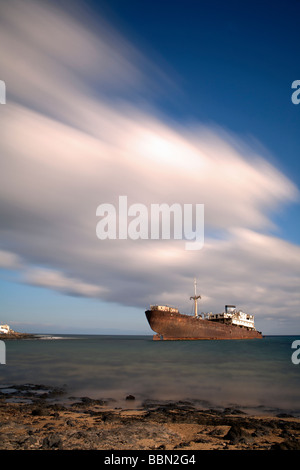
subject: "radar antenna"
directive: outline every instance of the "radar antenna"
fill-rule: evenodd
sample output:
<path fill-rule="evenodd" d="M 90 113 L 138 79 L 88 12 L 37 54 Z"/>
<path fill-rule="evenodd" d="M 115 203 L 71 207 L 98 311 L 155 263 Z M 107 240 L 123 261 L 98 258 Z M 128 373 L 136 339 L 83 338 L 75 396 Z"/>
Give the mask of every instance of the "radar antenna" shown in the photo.
<path fill-rule="evenodd" d="M 200 297 L 201 300 L 201 296 L 199 294 L 197 297 L 196 288 L 197 284 L 196 282 L 196 278 L 194 278 L 194 296 L 192 296 L 191 295 L 190 300 L 192 299 L 194 300 L 195 310 L 195 314 L 196 318 L 198 316 L 197 309 L 197 302 Z"/>

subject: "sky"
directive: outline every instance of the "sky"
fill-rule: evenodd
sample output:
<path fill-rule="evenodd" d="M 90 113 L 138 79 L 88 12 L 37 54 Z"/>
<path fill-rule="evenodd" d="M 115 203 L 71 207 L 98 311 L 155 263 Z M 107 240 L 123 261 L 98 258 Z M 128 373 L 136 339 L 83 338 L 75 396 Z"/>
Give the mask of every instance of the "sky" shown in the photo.
<path fill-rule="evenodd" d="M 280 2 L 165 1 L 107 0 L 83 2 L 0 0 L 0 78 L 6 84 L 6 103 L 0 106 L 0 319 L 17 331 L 36 333 L 131 334 L 152 334 L 144 313 L 151 303 L 177 306 L 182 313 L 191 313 L 194 277 L 201 299 L 197 311 L 223 312 L 225 304 L 232 304 L 255 316 L 255 327 L 265 334 L 299 334 L 300 281 L 299 212 L 300 166 L 300 105 L 292 102 L 292 83 L 300 78 L 298 55 L 300 2 L 295 0 Z M 142 205 L 148 212 L 139 218 L 140 224 L 151 223 L 151 206 L 155 204 L 204 205 L 204 246 L 197 250 L 187 250 L 184 239 L 143 238 L 99 239 L 95 228 L 101 219 L 97 213 L 98 205 L 111 204 L 119 215 L 119 196 L 127 196 L 128 206 Z M 134 220 L 129 214 L 126 222 Z"/>

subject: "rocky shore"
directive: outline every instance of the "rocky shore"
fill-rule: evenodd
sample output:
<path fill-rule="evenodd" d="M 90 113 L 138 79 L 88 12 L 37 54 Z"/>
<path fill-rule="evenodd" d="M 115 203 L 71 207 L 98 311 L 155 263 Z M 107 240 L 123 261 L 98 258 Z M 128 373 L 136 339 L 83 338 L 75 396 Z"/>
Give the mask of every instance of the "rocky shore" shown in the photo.
<path fill-rule="evenodd" d="M 64 390 L 41 385 L 26 384 L 21 386 L 0 386 L 0 450 L 173 450 L 300 450 L 300 418 L 289 415 L 265 416 L 251 416 L 237 409 L 231 408 L 220 410 L 199 408 L 190 402 L 166 402 L 146 401 L 136 408 L 128 406 L 136 400 L 133 395 L 127 397 L 128 407 L 119 408 L 112 399 L 93 399 L 86 397 L 66 397 Z"/>
<path fill-rule="evenodd" d="M 0 334 L 0 340 L 10 340 L 27 339 L 35 339 L 39 337 L 35 335 L 27 333 L 21 333 L 12 331 L 6 334 Z"/>

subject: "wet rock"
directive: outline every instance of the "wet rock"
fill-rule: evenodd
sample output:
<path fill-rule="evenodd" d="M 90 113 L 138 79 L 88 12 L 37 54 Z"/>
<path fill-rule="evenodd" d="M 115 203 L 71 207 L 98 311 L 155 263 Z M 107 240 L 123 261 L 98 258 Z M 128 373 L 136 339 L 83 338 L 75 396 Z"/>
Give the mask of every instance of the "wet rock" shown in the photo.
<path fill-rule="evenodd" d="M 20 385 L 10 386 L 0 388 L 0 399 L 6 399 L 7 404 L 8 402 L 16 403 L 35 403 L 37 404 L 46 400 L 50 398 L 54 398 L 61 395 L 65 393 L 62 388 L 46 386 L 42 384 L 24 384 Z"/>
<path fill-rule="evenodd" d="M 246 413 L 240 410 L 241 409 L 233 408 L 225 408 L 223 412 L 223 414 L 228 415 L 245 415 Z"/>
<path fill-rule="evenodd" d="M 126 396 L 126 400 L 135 400 L 135 396 L 131 395 L 127 395 L 129 396 Z"/>
<path fill-rule="evenodd" d="M 71 404 L 72 407 L 75 408 L 82 408 L 82 406 L 88 407 L 97 406 L 104 406 L 108 404 L 108 400 L 98 399 L 92 399 L 88 397 L 81 397 L 79 403 L 78 401 Z"/>
<path fill-rule="evenodd" d="M 82 397 L 81 400 L 82 403 L 86 405 L 103 405 L 106 403 L 102 400 L 94 399 L 92 399 L 88 397 Z"/>

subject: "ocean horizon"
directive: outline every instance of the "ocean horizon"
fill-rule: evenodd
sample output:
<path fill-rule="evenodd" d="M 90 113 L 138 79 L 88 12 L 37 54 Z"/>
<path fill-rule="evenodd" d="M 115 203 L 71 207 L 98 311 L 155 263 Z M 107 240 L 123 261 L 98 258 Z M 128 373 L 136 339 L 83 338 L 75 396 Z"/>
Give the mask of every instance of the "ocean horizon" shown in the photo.
<path fill-rule="evenodd" d="M 244 410 L 263 414 L 274 412 L 292 413 L 300 416 L 300 365 L 292 362 L 292 342 L 300 339 L 300 335 L 266 336 L 262 339 L 242 340 L 168 341 L 152 341 L 152 335 L 116 335 L 40 334 L 38 339 L 16 340 L 6 341 L 6 364 L 0 366 L 0 388 L 31 383 L 64 388 L 66 396 L 87 396 L 94 399 L 113 398 L 117 405 L 134 407 L 146 400 L 170 401 L 190 401 L 204 408 L 229 407 L 237 407 Z M 126 401 L 127 395 L 133 395 L 136 400 Z"/>

